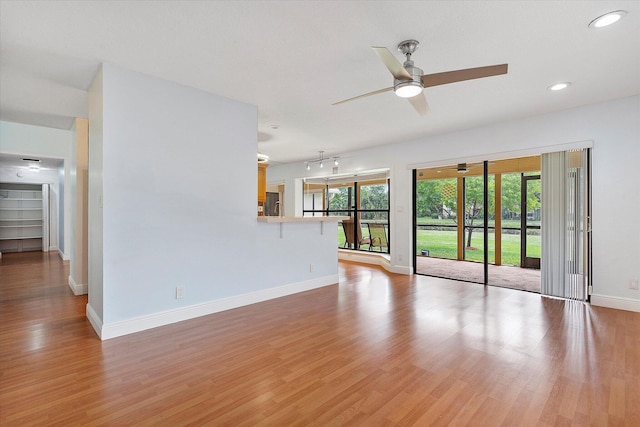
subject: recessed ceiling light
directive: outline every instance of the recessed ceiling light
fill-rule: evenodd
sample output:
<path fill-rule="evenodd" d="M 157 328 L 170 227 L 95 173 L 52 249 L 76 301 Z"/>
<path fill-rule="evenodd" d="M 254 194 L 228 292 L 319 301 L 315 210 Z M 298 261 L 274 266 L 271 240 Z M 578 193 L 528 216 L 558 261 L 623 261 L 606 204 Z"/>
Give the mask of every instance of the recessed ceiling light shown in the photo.
<path fill-rule="evenodd" d="M 275 130 L 279 129 L 279 125 L 273 124 L 269 126 L 272 130 Z"/>
<path fill-rule="evenodd" d="M 565 89 L 571 85 L 571 83 L 569 82 L 561 82 L 552 85 L 548 87 L 548 90 L 555 91 L 557 91 Z"/>
<path fill-rule="evenodd" d="M 600 16 L 596 18 L 589 23 L 589 28 L 600 28 L 608 26 L 613 24 L 617 22 L 626 15 L 627 11 L 621 10 L 617 10 Z"/>

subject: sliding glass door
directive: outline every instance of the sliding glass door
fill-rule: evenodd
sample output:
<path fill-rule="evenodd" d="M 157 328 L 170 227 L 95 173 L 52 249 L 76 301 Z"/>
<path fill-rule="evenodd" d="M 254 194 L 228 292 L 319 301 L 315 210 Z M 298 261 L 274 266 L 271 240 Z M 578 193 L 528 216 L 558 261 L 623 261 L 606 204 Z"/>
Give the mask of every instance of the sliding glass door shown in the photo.
<path fill-rule="evenodd" d="M 539 292 L 540 288 L 539 260 L 540 256 L 540 156 L 460 164 L 417 170 L 415 174 L 415 231 L 416 241 L 414 271 L 421 274 Z"/>
<path fill-rule="evenodd" d="M 493 179 L 486 179 L 484 172 L 484 164 L 480 163 L 458 164 L 416 171 L 415 188 L 415 232 L 416 244 L 414 266 L 415 273 L 485 284 L 484 262 L 488 255 L 493 261 L 495 250 L 487 246 L 487 233 L 485 233 L 485 222 L 493 221 L 493 205 L 485 200 L 484 194 L 492 191 L 487 188 L 494 185 Z"/>
<path fill-rule="evenodd" d="M 582 300 L 586 299 L 590 275 L 590 246 L 589 215 L 590 209 L 589 150 L 573 151 L 485 162 L 467 163 L 416 170 L 414 174 L 414 223 L 415 231 L 414 272 L 420 274 L 512 288 Z"/>

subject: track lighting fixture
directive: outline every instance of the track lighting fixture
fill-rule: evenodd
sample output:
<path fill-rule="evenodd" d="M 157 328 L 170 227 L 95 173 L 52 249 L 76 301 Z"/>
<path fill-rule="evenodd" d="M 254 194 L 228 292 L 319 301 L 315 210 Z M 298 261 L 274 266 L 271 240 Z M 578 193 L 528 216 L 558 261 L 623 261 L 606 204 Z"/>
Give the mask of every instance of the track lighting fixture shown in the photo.
<path fill-rule="evenodd" d="M 324 151 L 318 151 L 319 154 L 318 159 L 310 160 L 309 160 L 305 162 L 305 166 L 306 170 L 311 170 L 311 165 L 317 163 L 319 168 L 324 168 L 325 161 L 328 160 L 333 160 L 333 165 L 338 167 L 339 163 L 339 157 L 335 156 L 330 158 L 325 158 L 324 155 Z"/>

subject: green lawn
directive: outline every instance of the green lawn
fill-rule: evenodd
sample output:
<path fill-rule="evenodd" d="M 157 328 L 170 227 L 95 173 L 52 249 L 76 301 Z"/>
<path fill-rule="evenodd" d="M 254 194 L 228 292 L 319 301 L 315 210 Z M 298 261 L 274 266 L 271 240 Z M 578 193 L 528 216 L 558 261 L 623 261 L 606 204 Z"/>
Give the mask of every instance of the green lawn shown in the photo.
<path fill-rule="evenodd" d="M 417 252 L 419 255 L 421 250 L 429 250 L 429 255 L 437 257 L 455 259 L 457 258 L 456 239 L 457 237 L 455 229 L 445 231 L 433 230 L 417 230 Z M 502 264 L 511 265 L 520 265 L 520 235 L 508 234 L 502 234 Z M 466 260 L 483 261 L 484 256 L 483 251 L 483 233 L 479 230 L 472 235 L 472 246 L 475 250 L 466 249 Z M 530 235 L 527 239 L 529 256 L 540 257 L 540 236 Z M 488 236 L 489 254 L 489 262 L 495 262 L 495 234 L 489 232 Z"/>
<path fill-rule="evenodd" d="M 457 224 L 455 219 L 434 219 L 421 217 L 416 220 L 418 225 L 447 225 L 449 226 Z M 502 222 L 502 228 L 520 228 L 521 224 L 521 220 L 503 219 Z M 479 218 L 474 221 L 474 225 L 481 226 L 483 225 L 483 219 Z M 529 225 L 540 225 L 540 221 L 532 221 L 530 220 L 526 223 Z M 491 218 L 489 221 L 489 226 L 492 227 L 495 225 L 495 221 Z"/>
<path fill-rule="evenodd" d="M 453 228 L 449 230 L 417 230 L 417 254 L 421 254 L 421 250 L 429 250 L 429 256 L 453 259 L 457 259 L 456 230 Z M 502 265 L 520 265 L 520 234 L 502 234 Z M 466 249 L 466 260 L 483 261 L 483 235 L 482 230 L 475 230 L 472 236 L 472 244 L 473 250 Z M 540 235 L 529 235 L 527 239 L 529 257 L 540 257 Z M 495 235 L 491 231 L 488 235 L 489 241 L 489 263 L 495 262 Z M 346 241 L 342 227 L 338 227 L 338 244 L 341 249 Z M 519 221 L 513 221 L 513 225 L 507 225 L 503 220 L 503 225 L 507 227 L 519 227 Z M 368 229 L 363 226 L 362 231 L 363 236 L 368 236 Z M 447 223 L 445 219 L 442 223 Z"/>

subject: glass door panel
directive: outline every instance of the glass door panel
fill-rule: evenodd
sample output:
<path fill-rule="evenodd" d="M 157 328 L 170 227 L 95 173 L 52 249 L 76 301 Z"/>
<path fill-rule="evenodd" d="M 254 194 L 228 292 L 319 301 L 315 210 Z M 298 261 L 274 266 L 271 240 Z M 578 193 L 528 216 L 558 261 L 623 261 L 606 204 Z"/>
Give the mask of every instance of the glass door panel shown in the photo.
<path fill-rule="evenodd" d="M 389 223 L 388 219 L 389 205 L 389 187 L 386 180 L 379 180 L 360 184 L 358 191 L 360 202 L 359 208 L 360 212 L 360 220 L 361 234 L 363 237 L 362 244 L 363 248 L 367 248 L 371 251 L 385 252 L 389 254 Z"/>
<path fill-rule="evenodd" d="M 458 181 L 456 177 L 438 179 L 434 178 L 428 179 L 417 179 L 416 187 L 416 273 L 446 277 L 446 263 L 438 260 L 458 260 L 458 218 L 457 214 L 458 192 Z"/>
<path fill-rule="evenodd" d="M 524 213 L 525 225 L 533 226 L 539 226 L 539 205 L 535 206 L 530 203 L 523 211 L 523 193 L 522 189 L 523 174 L 522 172 L 500 174 L 500 181 L 499 202 L 501 214 L 500 221 L 500 261 L 489 266 L 489 284 L 499 286 L 535 292 L 540 292 L 540 274 L 538 270 L 522 268 L 522 212 L 530 211 L 529 219 Z M 540 242 L 539 229 L 532 228 L 528 230 L 528 235 L 524 238 L 527 245 L 526 250 L 530 257 L 540 256 Z"/>
<path fill-rule="evenodd" d="M 540 218 L 541 194 L 540 175 L 522 175 L 521 228 L 521 233 L 522 237 L 521 246 L 521 266 L 524 268 L 540 269 Z"/>
<path fill-rule="evenodd" d="M 468 263 L 460 263 L 459 267 L 452 277 L 457 279 L 479 283 L 484 283 L 485 240 L 484 223 L 485 216 L 487 213 L 484 204 L 484 178 L 481 174 L 474 176 L 467 176 L 463 178 L 464 186 L 464 193 L 463 195 L 465 203 L 464 220 L 464 235 L 463 258 Z"/>
<path fill-rule="evenodd" d="M 501 176 L 501 209 L 502 213 L 501 220 L 501 265 L 508 266 L 520 266 L 521 258 L 521 173 L 508 173 Z"/>
<path fill-rule="evenodd" d="M 338 248 L 355 248 L 354 242 L 352 221 L 353 221 L 353 211 L 355 190 L 353 185 L 347 184 L 331 184 L 327 186 L 327 197 L 328 209 L 331 215 L 342 216 L 348 216 L 351 220 L 343 220 L 338 225 Z"/>

